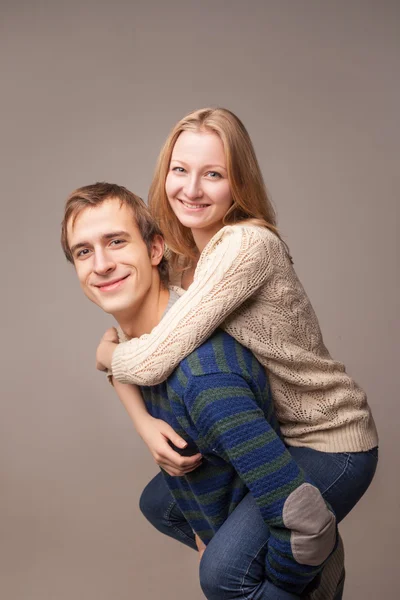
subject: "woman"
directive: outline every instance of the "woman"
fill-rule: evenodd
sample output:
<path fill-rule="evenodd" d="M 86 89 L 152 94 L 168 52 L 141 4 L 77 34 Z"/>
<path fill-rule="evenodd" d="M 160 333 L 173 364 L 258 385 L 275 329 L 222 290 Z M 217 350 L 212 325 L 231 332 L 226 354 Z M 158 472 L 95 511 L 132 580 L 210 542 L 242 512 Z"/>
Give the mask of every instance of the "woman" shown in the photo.
<path fill-rule="evenodd" d="M 277 414 L 285 441 L 296 461 L 314 481 L 334 510 L 339 522 L 354 507 L 371 482 L 377 463 L 377 434 L 365 394 L 346 373 L 343 365 L 332 359 L 324 345 L 316 316 L 292 266 L 290 257 L 276 227 L 275 218 L 248 133 L 237 117 L 225 109 L 203 109 L 187 116 L 175 126 L 162 149 L 150 193 L 150 208 L 160 225 L 168 245 L 173 273 L 186 292 L 171 309 L 168 316 L 151 334 L 116 346 L 110 342 L 101 343 L 98 350 L 99 365 L 112 368 L 114 377 L 122 382 L 151 385 L 165 379 L 182 359 L 206 339 L 215 328 L 220 326 L 253 352 L 268 371 Z M 148 444 L 155 453 L 154 427 Z M 197 463 L 188 463 L 188 470 Z"/>

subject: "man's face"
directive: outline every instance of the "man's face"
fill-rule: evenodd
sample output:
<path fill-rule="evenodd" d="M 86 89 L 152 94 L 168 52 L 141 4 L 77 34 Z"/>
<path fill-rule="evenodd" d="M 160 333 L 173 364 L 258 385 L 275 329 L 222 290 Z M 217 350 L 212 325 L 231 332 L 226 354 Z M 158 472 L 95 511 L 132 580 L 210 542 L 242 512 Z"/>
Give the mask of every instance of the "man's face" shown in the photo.
<path fill-rule="evenodd" d="M 80 284 L 86 296 L 106 312 L 117 316 L 134 314 L 151 291 L 155 276 L 156 268 L 162 257 L 163 243 L 162 238 L 156 237 L 152 247 L 151 257 L 138 229 L 131 207 L 121 205 L 118 199 L 112 198 L 105 201 L 97 207 L 84 209 L 78 216 L 72 225 L 72 218 L 67 225 L 68 240 Z"/>

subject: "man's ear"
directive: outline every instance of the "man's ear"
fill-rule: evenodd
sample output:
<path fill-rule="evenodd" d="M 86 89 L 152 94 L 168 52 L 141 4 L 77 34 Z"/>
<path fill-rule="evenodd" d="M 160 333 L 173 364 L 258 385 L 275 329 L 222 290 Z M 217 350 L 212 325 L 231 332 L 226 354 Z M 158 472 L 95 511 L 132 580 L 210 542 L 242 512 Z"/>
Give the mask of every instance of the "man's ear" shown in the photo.
<path fill-rule="evenodd" d="M 165 244 L 162 235 L 155 235 L 151 243 L 151 249 L 150 253 L 151 263 L 153 266 L 157 266 L 161 261 L 164 255 Z"/>

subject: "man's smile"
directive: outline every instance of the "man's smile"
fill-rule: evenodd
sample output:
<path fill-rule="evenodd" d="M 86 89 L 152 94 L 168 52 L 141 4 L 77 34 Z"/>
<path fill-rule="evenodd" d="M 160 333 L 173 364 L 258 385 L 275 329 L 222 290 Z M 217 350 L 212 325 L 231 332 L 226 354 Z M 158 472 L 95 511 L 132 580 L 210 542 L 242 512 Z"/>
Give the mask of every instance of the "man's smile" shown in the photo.
<path fill-rule="evenodd" d="M 129 274 L 125 276 L 120 278 L 98 284 L 94 284 L 99 290 L 104 292 L 111 291 L 116 289 L 122 285 L 125 280 L 131 275 Z"/>

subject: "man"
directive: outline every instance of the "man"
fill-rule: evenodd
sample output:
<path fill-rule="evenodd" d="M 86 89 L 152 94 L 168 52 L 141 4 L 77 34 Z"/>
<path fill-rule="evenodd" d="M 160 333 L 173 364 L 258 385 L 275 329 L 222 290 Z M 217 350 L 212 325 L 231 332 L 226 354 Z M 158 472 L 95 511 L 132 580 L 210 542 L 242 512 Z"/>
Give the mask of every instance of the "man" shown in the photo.
<path fill-rule="evenodd" d="M 310 482 L 292 458 L 281 440 L 271 401 L 267 375 L 254 356 L 225 333 L 219 331 L 183 361 L 165 383 L 142 389 L 148 411 L 155 417 L 166 421 L 187 443 L 189 449 L 200 450 L 204 458 L 200 466 L 183 477 L 172 477 L 165 473 L 156 479 L 177 509 L 193 547 L 195 533 L 207 547 L 201 563 L 200 577 L 202 586 L 208 598 L 231 598 L 244 583 L 243 574 L 235 580 L 235 568 L 229 572 L 230 590 L 224 580 L 226 572 L 215 571 L 216 564 L 221 562 L 221 549 L 228 549 L 233 538 L 239 542 L 234 558 L 239 569 L 245 559 L 240 556 L 240 548 L 256 549 L 257 559 L 251 560 L 251 570 L 246 570 L 246 593 L 248 598 L 295 598 L 305 591 L 335 547 L 336 535 L 335 518 L 316 487 Z M 149 333 L 160 321 L 174 297 L 168 288 L 168 276 L 163 239 L 142 201 L 128 190 L 119 186 L 103 183 L 85 187 L 75 191 L 67 200 L 62 230 L 62 245 L 67 258 L 74 264 L 83 291 L 90 300 L 115 317 L 125 339 Z M 117 390 L 124 403 L 132 408 L 132 387 L 118 384 Z"/>

